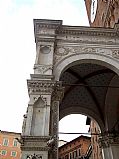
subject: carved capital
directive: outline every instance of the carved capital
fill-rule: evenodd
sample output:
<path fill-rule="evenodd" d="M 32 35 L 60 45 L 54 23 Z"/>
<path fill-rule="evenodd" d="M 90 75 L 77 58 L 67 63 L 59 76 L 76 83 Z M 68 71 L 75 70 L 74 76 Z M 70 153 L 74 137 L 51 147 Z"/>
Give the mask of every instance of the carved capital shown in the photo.
<path fill-rule="evenodd" d="M 56 85 L 53 92 L 52 93 L 52 101 L 58 101 L 62 100 L 62 99 L 64 95 L 64 87 L 62 87 L 62 82 L 56 82 Z"/>
<path fill-rule="evenodd" d="M 99 141 L 99 146 L 103 148 L 106 148 L 112 146 L 110 145 L 114 145 L 117 144 L 115 145 L 119 144 L 119 135 L 111 134 L 107 134 L 109 135 L 100 136 L 99 140 L 98 143 Z"/>

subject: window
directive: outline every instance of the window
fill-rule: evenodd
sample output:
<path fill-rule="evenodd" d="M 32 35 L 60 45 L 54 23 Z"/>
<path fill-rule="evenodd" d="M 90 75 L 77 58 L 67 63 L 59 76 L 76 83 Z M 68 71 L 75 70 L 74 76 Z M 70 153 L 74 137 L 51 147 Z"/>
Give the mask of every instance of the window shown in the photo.
<path fill-rule="evenodd" d="M 79 149 L 78 155 L 81 156 L 81 150 Z"/>
<path fill-rule="evenodd" d="M 5 138 L 3 140 L 3 146 L 8 146 L 8 140 L 9 139 Z"/>
<path fill-rule="evenodd" d="M 74 158 L 78 157 L 77 156 L 77 151 L 75 149 L 74 154 Z"/>
<path fill-rule="evenodd" d="M 66 154 L 65 159 L 68 159 L 68 155 L 67 156 Z"/>
<path fill-rule="evenodd" d="M 72 153 L 70 153 L 70 159 L 72 159 Z"/>
<path fill-rule="evenodd" d="M 16 151 L 11 151 L 11 156 L 16 157 L 16 153 L 17 155 Z"/>
<path fill-rule="evenodd" d="M 2 153 L 0 154 L 5 156 L 7 153 L 7 151 L 6 150 L 2 150 L 1 152 Z"/>
<path fill-rule="evenodd" d="M 16 147 L 17 147 L 18 143 L 16 139 L 14 139 L 13 142 L 13 146 Z"/>

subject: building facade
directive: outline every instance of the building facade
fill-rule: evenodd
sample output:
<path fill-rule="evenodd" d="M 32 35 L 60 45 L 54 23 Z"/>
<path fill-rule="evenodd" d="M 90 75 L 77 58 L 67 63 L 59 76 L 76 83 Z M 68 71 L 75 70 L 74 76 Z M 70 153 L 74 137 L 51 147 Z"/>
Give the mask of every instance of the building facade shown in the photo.
<path fill-rule="evenodd" d="M 91 27 L 109 27 L 113 28 L 116 22 L 117 24 L 119 20 L 119 0 L 85 0 L 85 3 L 88 17 L 89 23 Z"/>
<path fill-rule="evenodd" d="M 16 140 L 19 139 L 20 139 L 20 135 L 22 134 L 18 133 L 5 131 L 0 131 L 0 159 L 20 159 L 21 157 L 20 143 Z"/>
<path fill-rule="evenodd" d="M 86 153 L 89 147 L 91 142 L 90 141 L 90 137 L 84 136 L 80 136 L 71 141 L 67 143 L 60 147 L 59 148 L 59 159 L 83 159 L 86 155 Z"/>
<path fill-rule="evenodd" d="M 22 159 L 30 158 L 51 159 L 58 159 L 58 124 L 60 119 L 70 114 L 84 114 L 94 119 L 100 127 L 101 133 L 100 143 L 105 159 L 118 159 L 119 153 L 119 125 L 118 121 L 119 117 L 118 114 L 119 106 L 118 102 L 119 96 L 119 30 L 119 24 L 115 24 L 115 28 L 100 28 L 73 26 L 68 26 L 62 25 L 62 21 L 58 20 L 36 19 L 34 21 L 34 25 L 36 48 L 36 58 L 34 66 L 34 74 L 31 74 L 31 78 L 27 80 L 29 97 L 30 98 L 23 124 L 21 140 Z"/>

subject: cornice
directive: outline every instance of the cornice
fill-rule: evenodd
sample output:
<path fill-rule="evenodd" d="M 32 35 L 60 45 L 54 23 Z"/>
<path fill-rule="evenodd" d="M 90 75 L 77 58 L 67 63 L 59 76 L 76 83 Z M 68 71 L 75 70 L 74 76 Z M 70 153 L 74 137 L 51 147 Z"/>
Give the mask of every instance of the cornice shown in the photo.
<path fill-rule="evenodd" d="M 28 90 L 29 94 L 51 94 L 54 90 L 55 89 L 61 87 L 61 83 L 60 82 L 45 80 L 27 80 L 27 82 Z"/>
<path fill-rule="evenodd" d="M 61 26 L 63 27 L 59 29 L 61 30 L 57 30 L 57 32 L 55 33 L 60 34 L 67 35 L 65 34 L 70 35 L 78 35 L 93 36 L 106 36 L 111 37 L 109 36 L 113 37 L 117 36 L 117 31 L 116 29 L 100 28 L 89 27 L 71 26 Z"/>
<path fill-rule="evenodd" d="M 35 36 L 39 31 L 39 30 L 44 28 L 47 29 L 54 29 L 55 30 L 59 28 L 62 24 L 62 20 L 56 20 L 42 19 L 34 19 L 34 30 Z"/>
<path fill-rule="evenodd" d="M 52 137 L 50 136 L 21 136 L 22 141 L 23 140 L 32 141 L 36 142 L 34 141 L 46 141 L 50 139 Z"/>
<path fill-rule="evenodd" d="M 56 28 L 60 25 L 62 25 L 62 20 L 58 20 L 44 19 L 34 19 L 33 22 L 34 20 L 34 25 L 39 25 L 41 27 Z"/>
<path fill-rule="evenodd" d="M 51 149 L 48 147 L 33 147 L 35 146 L 31 147 L 27 147 L 21 146 L 21 150 L 24 151 L 22 150 L 27 151 L 49 151 Z"/>
<path fill-rule="evenodd" d="M 114 37 L 118 37 L 119 32 L 117 28 L 118 27 L 110 28 L 106 28 L 98 27 L 100 28 L 94 27 L 77 26 L 74 26 L 62 25 L 62 21 L 53 20 L 49 20 L 37 19 L 38 20 L 34 20 L 35 37 L 36 40 L 37 38 L 37 41 L 48 41 L 53 42 L 55 41 L 55 37 L 59 35 L 73 35 L 88 36 L 98 36 Z M 54 29 L 54 31 L 51 30 Z"/>

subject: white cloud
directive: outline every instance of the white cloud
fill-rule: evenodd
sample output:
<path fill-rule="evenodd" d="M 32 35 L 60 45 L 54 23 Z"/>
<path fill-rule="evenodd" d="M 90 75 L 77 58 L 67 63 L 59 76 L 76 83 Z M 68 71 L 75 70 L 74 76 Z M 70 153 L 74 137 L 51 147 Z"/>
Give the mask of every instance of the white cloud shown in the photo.
<path fill-rule="evenodd" d="M 61 120 L 59 123 L 59 132 L 68 133 L 80 133 L 78 134 L 59 134 L 59 138 L 66 141 L 70 141 L 77 137 L 81 135 L 87 136 L 88 135 L 83 133 L 88 133 L 89 127 L 90 126 L 86 125 L 86 116 L 78 114 L 72 114 L 70 115 L 69 115 L 65 117 L 62 119 Z"/>

